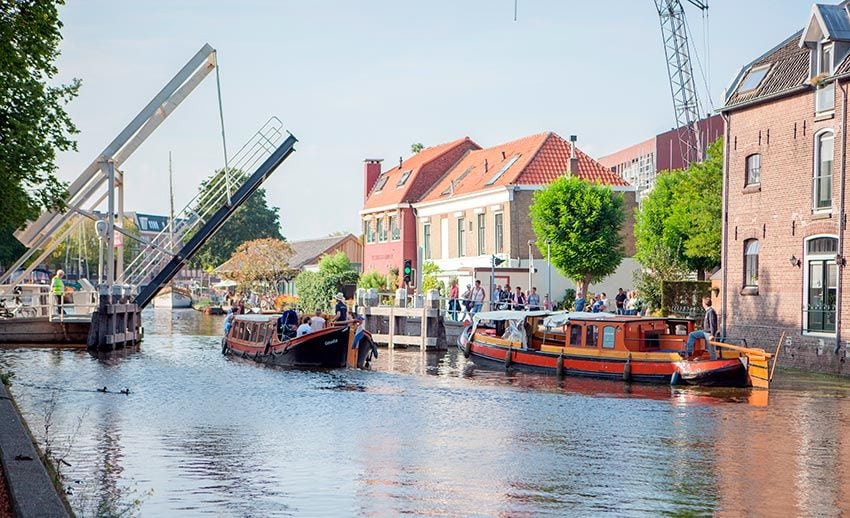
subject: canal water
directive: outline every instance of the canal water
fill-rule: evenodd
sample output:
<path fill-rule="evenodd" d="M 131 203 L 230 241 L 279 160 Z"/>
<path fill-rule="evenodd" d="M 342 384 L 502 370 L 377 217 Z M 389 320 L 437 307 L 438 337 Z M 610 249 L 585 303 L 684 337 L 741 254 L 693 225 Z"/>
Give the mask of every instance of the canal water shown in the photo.
<path fill-rule="evenodd" d="M 204 316 L 190 310 L 170 312 L 151 310 L 144 312 L 146 339 L 138 351 L 96 356 L 80 350 L 1 349 L 0 370 L 14 370 L 13 393 L 35 436 L 58 456 L 71 503 L 81 515 L 104 514 L 254 516 L 342 516 L 359 515 L 518 516 L 615 514 L 621 516 L 691 515 L 695 514 L 820 515 L 850 514 L 850 503 L 843 491 L 850 483 L 850 384 L 831 378 L 779 373 L 768 402 L 749 390 L 696 390 L 533 375 L 481 368 L 454 351 L 424 354 L 416 350 L 381 351 L 372 371 L 338 370 L 333 372 L 280 370 L 220 355 L 221 317 Z"/>

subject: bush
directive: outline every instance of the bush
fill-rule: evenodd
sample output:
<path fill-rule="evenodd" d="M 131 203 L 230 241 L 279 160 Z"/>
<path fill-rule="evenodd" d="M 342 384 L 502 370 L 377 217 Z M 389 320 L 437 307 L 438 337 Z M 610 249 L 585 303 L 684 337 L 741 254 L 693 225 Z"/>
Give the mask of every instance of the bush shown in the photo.
<path fill-rule="evenodd" d="M 353 268 L 347 256 L 342 251 L 336 254 L 324 256 L 319 263 L 319 272 L 306 271 L 299 274 L 295 281 L 302 310 L 311 312 L 318 308 L 328 312 L 332 305 L 332 299 L 337 292 L 342 291 L 343 286 L 357 283 L 359 275 Z"/>
<path fill-rule="evenodd" d="M 360 276 L 360 278 L 357 284 L 358 288 L 371 289 L 376 289 L 380 291 L 385 291 L 387 286 L 387 277 L 374 270 Z"/>

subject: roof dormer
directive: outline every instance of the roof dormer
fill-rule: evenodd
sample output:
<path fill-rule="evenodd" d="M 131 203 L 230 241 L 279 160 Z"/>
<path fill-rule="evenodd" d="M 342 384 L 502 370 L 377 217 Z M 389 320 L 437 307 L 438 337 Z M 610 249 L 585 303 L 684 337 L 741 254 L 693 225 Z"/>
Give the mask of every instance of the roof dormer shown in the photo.
<path fill-rule="evenodd" d="M 848 11 L 848 0 L 838 5 L 828 5 L 814 4 L 807 24 L 801 34 L 798 46 L 810 49 L 810 77 L 826 77 L 831 76 L 850 51 L 850 11 Z"/>

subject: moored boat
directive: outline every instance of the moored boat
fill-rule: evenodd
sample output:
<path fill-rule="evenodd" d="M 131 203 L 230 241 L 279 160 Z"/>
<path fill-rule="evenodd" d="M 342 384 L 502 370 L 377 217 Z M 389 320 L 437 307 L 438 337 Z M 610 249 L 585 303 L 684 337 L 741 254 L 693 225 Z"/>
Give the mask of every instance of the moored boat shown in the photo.
<path fill-rule="evenodd" d="M 278 315 L 248 314 L 236 316 L 228 333 L 222 340 L 222 354 L 237 356 L 272 365 L 294 367 L 336 368 L 349 367 L 366 368 L 373 356 L 377 357 L 377 350 L 371 339 L 371 334 L 361 327 L 359 320 L 334 323 L 328 327 L 297 337 L 290 338 L 281 335 L 278 329 Z"/>
<path fill-rule="evenodd" d="M 549 313 L 542 311 L 492 311 L 477 314 L 458 340 L 458 345 L 466 356 L 511 366 L 563 375 L 574 375 L 642 382 L 736 387 L 743 386 L 768 388 L 768 360 L 773 356 L 761 349 L 741 347 L 717 342 L 706 343 L 704 339 L 697 340 L 692 353 L 686 354 L 686 344 L 689 333 L 694 330 L 693 320 L 684 319 L 612 315 L 605 313 Z"/>

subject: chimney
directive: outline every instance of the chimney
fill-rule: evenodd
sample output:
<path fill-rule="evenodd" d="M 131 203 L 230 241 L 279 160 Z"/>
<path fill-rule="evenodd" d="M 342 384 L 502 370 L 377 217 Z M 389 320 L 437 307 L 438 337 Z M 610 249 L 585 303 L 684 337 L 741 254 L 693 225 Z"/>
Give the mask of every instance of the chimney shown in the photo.
<path fill-rule="evenodd" d="M 488 172 L 488 161 L 485 157 L 484 166 L 484 171 L 485 173 Z"/>
<path fill-rule="evenodd" d="M 400 171 L 403 165 L 403 158 L 401 155 L 399 158 L 399 166 L 398 164 L 399 169 Z"/>
<path fill-rule="evenodd" d="M 506 159 L 506 155 L 505 151 L 502 151 L 501 153 L 503 161 L 504 160 Z"/>
<path fill-rule="evenodd" d="M 570 154 L 569 171 L 571 175 L 578 173 L 578 160 L 576 152 L 576 147 L 577 135 L 570 135 Z"/>
<path fill-rule="evenodd" d="M 381 173 L 381 163 L 383 159 L 364 159 L 364 201 L 367 199 L 370 192 L 374 186 Z"/>

